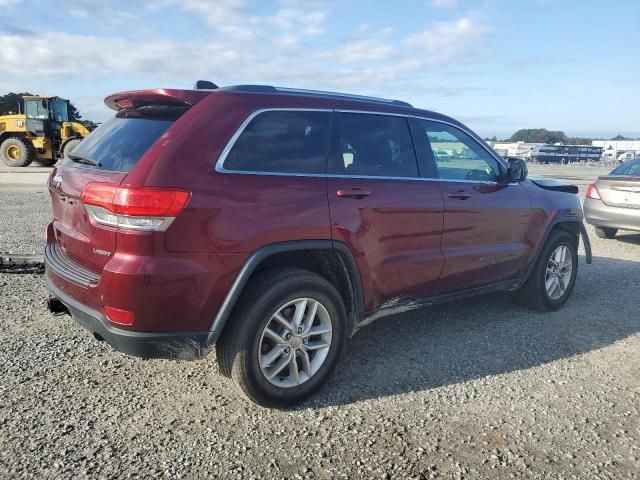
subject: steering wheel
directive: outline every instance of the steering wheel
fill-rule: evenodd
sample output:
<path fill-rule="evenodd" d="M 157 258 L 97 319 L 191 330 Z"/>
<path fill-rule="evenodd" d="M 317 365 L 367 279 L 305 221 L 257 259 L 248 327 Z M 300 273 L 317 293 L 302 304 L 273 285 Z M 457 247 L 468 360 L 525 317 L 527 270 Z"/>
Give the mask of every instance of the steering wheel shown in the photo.
<path fill-rule="evenodd" d="M 475 169 L 476 170 L 471 170 L 465 175 L 466 180 L 477 181 L 492 181 L 493 177 L 490 173 L 485 170 Z"/>

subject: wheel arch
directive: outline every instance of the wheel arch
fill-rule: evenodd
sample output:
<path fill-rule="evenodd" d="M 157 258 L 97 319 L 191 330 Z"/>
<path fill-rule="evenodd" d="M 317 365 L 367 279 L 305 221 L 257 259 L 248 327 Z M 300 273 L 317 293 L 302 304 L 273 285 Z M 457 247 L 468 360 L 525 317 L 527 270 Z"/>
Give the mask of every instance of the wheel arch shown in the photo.
<path fill-rule="evenodd" d="M 264 246 L 257 250 L 249 257 L 240 270 L 231 286 L 211 324 L 208 344 L 213 345 L 224 330 L 228 320 L 242 293 L 253 275 L 268 268 L 279 266 L 297 267 L 311 271 L 323 277 L 336 286 L 344 301 L 350 324 L 349 332 L 353 332 L 358 320 L 362 316 L 363 308 L 363 297 L 361 281 L 356 261 L 351 251 L 344 243 L 330 240 L 305 240 L 276 243 Z"/>
<path fill-rule="evenodd" d="M 592 257 L 591 246 L 587 232 L 581 219 L 573 216 L 564 216 L 560 217 L 556 217 L 549 225 L 546 230 L 542 240 L 537 246 L 535 255 L 526 272 L 519 286 L 524 285 L 533 271 L 545 244 L 550 236 L 555 231 L 560 231 L 567 232 L 575 238 L 576 246 L 576 250 L 578 249 L 580 237 L 582 237 L 584 248 L 585 246 L 586 260 L 587 264 L 592 264 Z"/>
<path fill-rule="evenodd" d="M 16 131 L 18 132 L 8 131 L 2 131 L 4 132 L 0 132 L 0 143 L 2 143 L 5 139 L 10 138 L 19 138 L 23 140 L 29 141 L 30 140 L 26 133 L 24 132 Z"/>

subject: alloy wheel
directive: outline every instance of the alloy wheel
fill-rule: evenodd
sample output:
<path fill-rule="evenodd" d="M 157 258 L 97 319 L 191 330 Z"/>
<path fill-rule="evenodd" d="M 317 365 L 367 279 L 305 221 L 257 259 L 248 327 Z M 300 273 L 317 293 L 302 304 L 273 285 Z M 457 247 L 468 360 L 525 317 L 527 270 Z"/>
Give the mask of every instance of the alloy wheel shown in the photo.
<path fill-rule="evenodd" d="M 546 267 L 545 278 L 545 287 L 547 295 L 551 300 L 557 300 L 563 296 L 569 286 L 573 269 L 573 257 L 569 248 L 565 245 L 560 245 L 554 251 L 550 257 Z"/>
<path fill-rule="evenodd" d="M 330 316 L 327 310 L 319 301 L 309 298 L 299 298 L 288 302 L 278 308 L 266 324 L 261 335 L 258 352 L 258 360 L 262 374 L 271 384 L 283 388 L 289 388 L 297 386 L 307 381 L 315 375 L 324 363 L 331 347 L 332 333 L 332 325 Z"/>

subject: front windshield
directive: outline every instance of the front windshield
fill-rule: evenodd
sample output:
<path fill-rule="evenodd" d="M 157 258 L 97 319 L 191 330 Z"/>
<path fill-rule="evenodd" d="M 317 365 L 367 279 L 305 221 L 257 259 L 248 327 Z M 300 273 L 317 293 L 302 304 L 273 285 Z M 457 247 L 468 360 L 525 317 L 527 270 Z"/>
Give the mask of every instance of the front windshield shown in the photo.
<path fill-rule="evenodd" d="M 53 120 L 61 123 L 68 121 L 68 105 L 66 101 L 61 99 L 57 99 L 50 102 L 50 108 Z"/>

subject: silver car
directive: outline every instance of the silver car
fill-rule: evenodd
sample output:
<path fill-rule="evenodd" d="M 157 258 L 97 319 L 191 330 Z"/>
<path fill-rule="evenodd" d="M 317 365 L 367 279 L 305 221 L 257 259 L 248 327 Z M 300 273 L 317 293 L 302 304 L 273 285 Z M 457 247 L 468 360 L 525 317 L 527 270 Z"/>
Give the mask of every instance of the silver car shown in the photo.
<path fill-rule="evenodd" d="M 595 226 L 596 235 L 601 238 L 613 238 L 619 229 L 625 230 L 640 231 L 640 157 L 626 162 L 616 168 L 608 175 L 599 177 L 596 182 L 589 185 L 584 203 L 584 212 L 586 221 Z"/>

